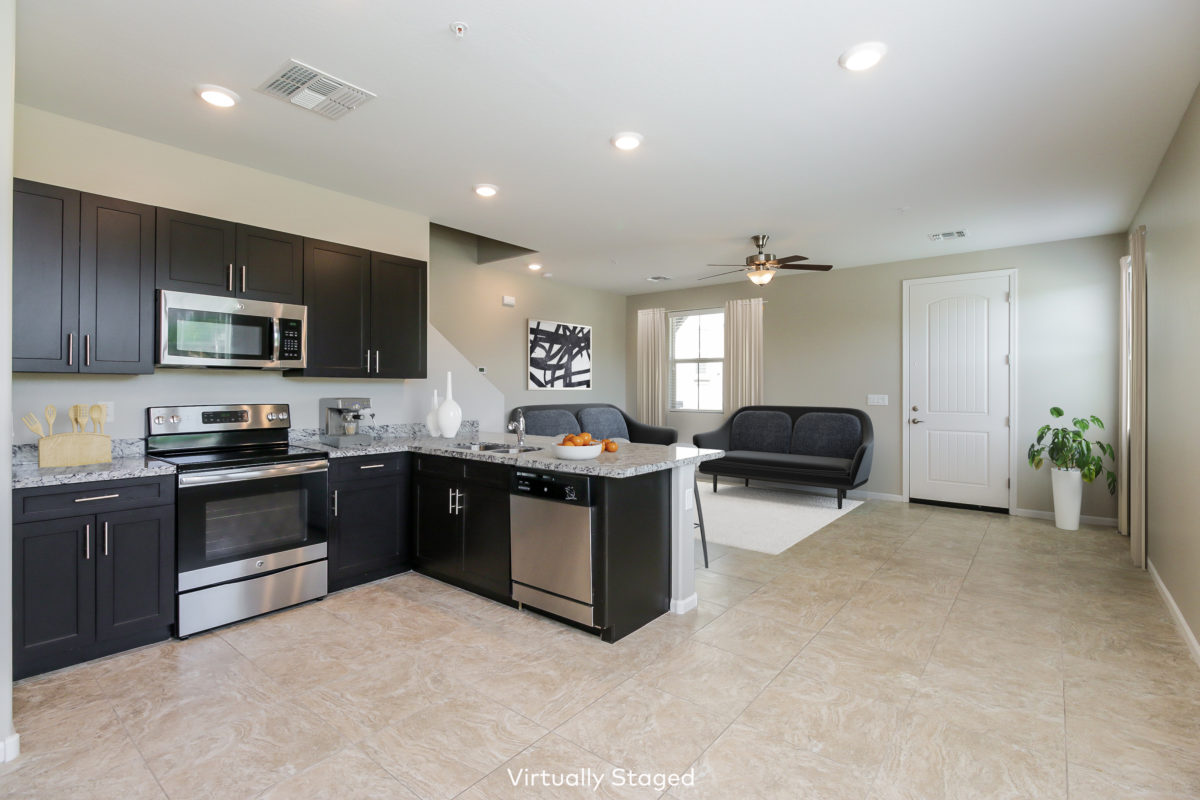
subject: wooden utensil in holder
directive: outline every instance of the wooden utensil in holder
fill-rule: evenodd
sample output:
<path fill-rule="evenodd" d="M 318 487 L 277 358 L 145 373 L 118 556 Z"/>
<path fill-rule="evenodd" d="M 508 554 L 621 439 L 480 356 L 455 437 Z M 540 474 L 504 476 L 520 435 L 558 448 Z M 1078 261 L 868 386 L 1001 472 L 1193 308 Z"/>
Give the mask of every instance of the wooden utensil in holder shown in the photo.
<path fill-rule="evenodd" d="M 72 425 L 72 432 L 42 436 L 38 440 L 39 467 L 67 467 L 111 462 L 111 437 L 100 433 L 103 416 L 102 408 L 98 406 L 91 407 L 100 411 L 99 415 L 93 414 L 93 433 L 84 432 L 87 417 L 82 406 L 73 406 L 69 415 Z M 56 413 L 51 405 L 46 407 L 47 420 L 51 431 Z M 74 432 L 77 423 L 80 432 Z"/>

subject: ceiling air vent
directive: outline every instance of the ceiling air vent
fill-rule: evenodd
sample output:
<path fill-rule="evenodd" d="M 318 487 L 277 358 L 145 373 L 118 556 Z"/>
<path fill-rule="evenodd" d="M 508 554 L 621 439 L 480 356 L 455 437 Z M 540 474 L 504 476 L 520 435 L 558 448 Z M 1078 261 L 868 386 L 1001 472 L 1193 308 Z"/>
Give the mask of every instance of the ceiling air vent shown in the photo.
<path fill-rule="evenodd" d="M 659 282 L 672 280 L 669 276 L 657 275 L 647 277 L 647 280 L 651 282 Z"/>
<path fill-rule="evenodd" d="M 330 119 L 338 119 L 374 98 L 375 94 L 293 59 L 286 62 L 258 88 L 265 94 L 284 100 Z"/>
<path fill-rule="evenodd" d="M 968 234 L 965 229 L 954 230 L 938 233 L 932 233 L 928 234 L 928 238 L 934 242 L 966 238 Z"/>

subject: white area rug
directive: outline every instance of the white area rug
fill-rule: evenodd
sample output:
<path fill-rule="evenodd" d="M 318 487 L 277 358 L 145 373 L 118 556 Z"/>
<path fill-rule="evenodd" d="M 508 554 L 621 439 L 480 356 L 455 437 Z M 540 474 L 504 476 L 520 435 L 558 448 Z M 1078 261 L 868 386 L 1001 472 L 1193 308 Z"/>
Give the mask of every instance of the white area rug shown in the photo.
<path fill-rule="evenodd" d="M 707 538 L 709 542 L 775 555 L 782 552 L 860 505 L 862 501 L 846 499 L 839 510 L 835 497 L 812 494 L 795 490 L 722 485 L 716 495 L 703 482 L 700 486 L 700 500 L 704 517 Z"/>

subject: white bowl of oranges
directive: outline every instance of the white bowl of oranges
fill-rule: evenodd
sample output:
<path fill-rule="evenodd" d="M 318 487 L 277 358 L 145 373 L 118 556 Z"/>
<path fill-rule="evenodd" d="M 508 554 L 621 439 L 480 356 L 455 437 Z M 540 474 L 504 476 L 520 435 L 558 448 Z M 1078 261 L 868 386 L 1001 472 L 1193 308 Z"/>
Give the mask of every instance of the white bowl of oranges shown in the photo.
<path fill-rule="evenodd" d="M 602 440 L 594 440 L 590 433 L 585 432 L 580 434 L 568 434 L 558 443 L 553 446 L 554 453 L 557 458 L 565 460 L 586 460 L 595 458 L 603 452 L 616 452 L 618 448 L 617 442 L 606 439 Z"/>

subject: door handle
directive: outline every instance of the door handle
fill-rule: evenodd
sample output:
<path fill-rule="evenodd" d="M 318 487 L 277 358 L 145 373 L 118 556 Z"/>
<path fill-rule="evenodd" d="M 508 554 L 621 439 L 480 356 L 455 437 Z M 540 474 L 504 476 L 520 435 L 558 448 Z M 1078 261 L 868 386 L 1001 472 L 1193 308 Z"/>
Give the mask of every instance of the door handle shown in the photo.
<path fill-rule="evenodd" d="M 74 344 L 74 338 L 75 334 L 73 332 L 68 334 L 67 351 L 67 366 L 73 366 Z"/>
<path fill-rule="evenodd" d="M 376 349 L 375 352 L 375 370 L 376 374 L 380 374 L 380 350 Z"/>
<path fill-rule="evenodd" d="M 338 490 L 335 489 L 333 493 L 333 517 L 339 517 L 338 504 Z"/>
<path fill-rule="evenodd" d="M 371 351 L 368 349 L 366 352 L 366 369 L 368 376 L 371 372 Z"/>
<path fill-rule="evenodd" d="M 227 269 L 227 290 L 232 293 L 234 289 L 234 279 L 233 274 L 234 266 L 231 262 Z"/>
<path fill-rule="evenodd" d="M 247 268 L 245 265 L 241 265 L 240 274 L 241 292 L 244 293 L 246 292 L 247 282 Z"/>
<path fill-rule="evenodd" d="M 911 420 L 910 418 L 910 423 L 914 425 L 923 423 L 923 420 L 912 418 Z"/>
<path fill-rule="evenodd" d="M 387 465 L 384 464 L 373 464 L 369 465 L 362 465 L 358 468 L 361 470 L 367 470 L 383 468 Z"/>
<path fill-rule="evenodd" d="M 91 353 L 90 334 L 84 334 L 85 352 L 84 366 L 90 366 L 91 358 Z"/>
<path fill-rule="evenodd" d="M 103 550 L 103 555 L 107 557 L 109 554 L 109 522 L 105 521 L 103 524 L 103 535 L 104 539 Z"/>
<path fill-rule="evenodd" d="M 455 490 L 455 513 L 456 515 L 460 514 L 463 509 L 463 506 L 461 502 L 463 495 L 461 491 Z"/>
<path fill-rule="evenodd" d="M 448 512 L 450 514 L 455 514 L 454 505 L 454 490 L 449 488 L 448 493 L 448 501 L 449 499 Z"/>
<path fill-rule="evenodd" d="M 90 523 L 85 523 L 85 560 L 90 560 L 90 532 L 91 528 Z"/>

